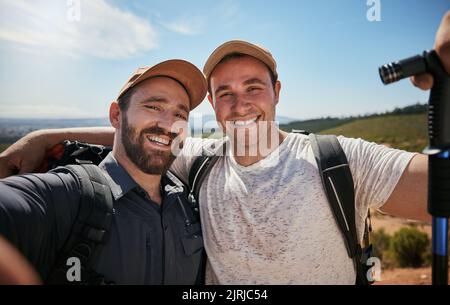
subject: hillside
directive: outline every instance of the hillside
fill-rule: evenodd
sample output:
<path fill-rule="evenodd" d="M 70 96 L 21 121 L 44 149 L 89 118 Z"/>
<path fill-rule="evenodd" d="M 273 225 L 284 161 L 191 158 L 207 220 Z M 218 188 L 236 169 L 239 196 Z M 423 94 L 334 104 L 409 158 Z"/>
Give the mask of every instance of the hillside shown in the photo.
<path fill-rule="evenodd" d="M 419 104 L 412 105 L 378 114 L 374 114 L 361 116 L 352 116 L 343 118 L 329 117 L 311 120 L 291 122 L 288 124 L 279 125 L 282 130 L 289 132 L 294 129 L 299 130 L 306 130 L 313 133 L 342 135 L 347 137 L 360 138 L 370 141 L 409 151 L 417 152 L 421 152 L 427 144 L 427 105 Z"/>
<path fill-rule="evenodd" d="M 427 105 L 418 103 L 412 105 L 406 106 L 402 108 L 397 107 L 390 111 L 386 111 L 382 113 L 378 113 L 355 116 L 343 117 L 344 118 L 332 117 L 327 117 L 309 120 L 301 121 L 295 121 L 287 123 L 280 122 L 280 127 L 281 129 L 289 132 L 293 130 L 306 130 L 314 133 L 318 133 L 324 130 L 331 129 L 354 121 L 372 118 L 382 117 L 394 115 L 402 115 L 425 114 L 427 111 Z"/>
<path fill-rule="evenodd" d="M 427 144 L 427 118 L 426 114 L 416 114 L 412 115 L 393 115 L 376 117 L 357 120 L 341 125 L 337 127 L 320 131 L 319 134 L 332 134 L 355 138 L 361 138 L 365 140 L 382 144 L 386 144 L 392 147 L 413 152 L 421 152 Z"/>
<path fill-rule="evenodd" d="M 351 122 L 355 120 L 354 118 L 333 118 L 330 117 L 326 118 L 317 119 L 309 120 L 292 122 L 288 124 L 280 124 L 280 128 L 285 131 L 300 130 L 306 130 L 310 132 L 317 133 L 323 130 L 329 129 Z"/>

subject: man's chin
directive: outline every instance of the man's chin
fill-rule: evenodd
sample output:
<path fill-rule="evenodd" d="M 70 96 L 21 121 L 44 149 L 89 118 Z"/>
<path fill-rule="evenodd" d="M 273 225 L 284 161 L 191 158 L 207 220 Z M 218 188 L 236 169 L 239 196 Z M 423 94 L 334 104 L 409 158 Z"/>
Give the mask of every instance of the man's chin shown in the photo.
<path fill-rule="evenodd" d="M 139 167 L 140 170 L 148 174 L 157 175 L 165 174 L 170 167 L 174 160 L 174 158 L 166 157 L 156 157 L 154 156 L 150 159 L 151 161 L 147 163 L 145 167 Z"/>

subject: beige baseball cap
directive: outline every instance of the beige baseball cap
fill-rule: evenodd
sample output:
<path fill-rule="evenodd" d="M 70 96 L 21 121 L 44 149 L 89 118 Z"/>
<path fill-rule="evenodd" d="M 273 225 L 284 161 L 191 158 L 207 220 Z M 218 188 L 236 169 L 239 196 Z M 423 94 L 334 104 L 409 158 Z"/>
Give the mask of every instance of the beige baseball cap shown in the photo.
<path fill-rule="evenodd" d="M 271 53 L 266 49 L 258 45 L 250 43 L 245 41 L 239 40 L 233 40 L 224 43 L 217 48 L 209 57 L 204 67 L 203 71 L 205 75 L 207 80 L 209 80 L 210 76 L 214 69 L 221 60 L 228 55 L 235 53 L 239 53 L 251 56 L 261 61 L 266 64 L 275 76 L 278 77 L 277 68 L 276 62 Z"/>
<path fill-rule="evenodd" d="M 196 66 L 185 60 L 173 59 L 162 62 L 151 67 L 143 67 L 136 70 L 121 90 L 117 98 L 118 99 L 124 95 L 129 89 L 146 80 L 153 77 L 164 76 L 174 79 L 184 86 L 190 99 L 190 110 L 192 110 L 200 104 L 206 96 L 207 90 L 207 84 L 203 74 Z"/>

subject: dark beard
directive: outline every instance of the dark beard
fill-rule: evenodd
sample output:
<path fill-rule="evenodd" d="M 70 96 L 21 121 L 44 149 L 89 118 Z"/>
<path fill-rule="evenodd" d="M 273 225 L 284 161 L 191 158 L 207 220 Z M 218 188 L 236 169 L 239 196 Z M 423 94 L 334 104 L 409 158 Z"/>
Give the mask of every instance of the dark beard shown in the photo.
<path fill-rule="evenodd" d="M 157 126 L 147 128 L 139 132 L 132 126 L 128 122 L 126 114 L 122 118 L 122 134 L 121 139 L 127 156 L 138 169 L 147 174 L 154 175 L 160 175 L 166 173 L 175 159 L 176 158 L 171 151 L 152 150 L 143 147 L 146 140 L 147 142 L 146 134 L 161 135 L 169 136 L 173 140 L 176 136 L 176 134 L 167 132 L 163 129 Z"/>

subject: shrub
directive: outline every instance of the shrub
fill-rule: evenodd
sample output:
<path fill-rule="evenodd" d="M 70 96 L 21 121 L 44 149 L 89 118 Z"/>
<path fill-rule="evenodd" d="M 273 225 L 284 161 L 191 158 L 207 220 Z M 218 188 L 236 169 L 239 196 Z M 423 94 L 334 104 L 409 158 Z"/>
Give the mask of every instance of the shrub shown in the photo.
<path fill-rule="evenodd" d="M 373 251 L 372 256 L 377 257 L 381 260 L 383 260 L 384 255 L 389 249 L 391 238 L 391 236 L 386 233 L 383 227 L 380 229 L 371 233 L 371 240 L 373 247 Z"/>
<path fill-rule="evenodd" d="M 397 263 L 400 267 L 421 267 L 427 261 L 427 257 L 429 252 L 430 241 L 426 233 L 421 232 L 412 226 L 407 228 L 403 228 L 396 232 L 393 236 L 390 243 L 390 251 L 392 255 L 395 259 Z"/>

